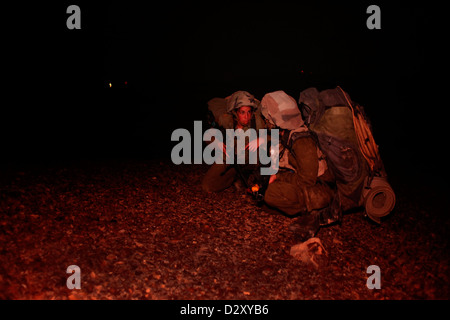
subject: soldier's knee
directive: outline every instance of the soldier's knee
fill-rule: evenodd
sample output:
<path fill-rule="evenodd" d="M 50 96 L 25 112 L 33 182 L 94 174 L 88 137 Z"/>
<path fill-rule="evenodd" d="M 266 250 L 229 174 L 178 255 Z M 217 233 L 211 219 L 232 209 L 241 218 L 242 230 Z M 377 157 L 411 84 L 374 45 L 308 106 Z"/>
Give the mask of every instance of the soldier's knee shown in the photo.
<path fill-rule="evenodd" d="M 298 196 L 293 192 L 287 192 L 291 190 L 284 185 L 283 186 L 279 183 L 275 182 L 269 186 L 265 193 L 264 202 L 270 207 L 280 211 L 289 216 L 293 216 L 299 213 L 303 209 L 302 204 L 298 200 Z"/>

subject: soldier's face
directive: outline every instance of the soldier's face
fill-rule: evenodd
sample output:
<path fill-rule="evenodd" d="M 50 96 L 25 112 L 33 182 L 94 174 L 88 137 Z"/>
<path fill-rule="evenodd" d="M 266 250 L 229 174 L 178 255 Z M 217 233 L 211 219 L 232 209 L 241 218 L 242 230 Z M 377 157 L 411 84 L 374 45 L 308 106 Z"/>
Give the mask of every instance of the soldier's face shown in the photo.
<path fill-rule="evenodd" d="M 251 107 L 247 106 L 243 106 L 238 109 L 236 113 L 237 113 L 237 119 L 238 125 L 243 126 L 249 126 L 253 114 L 253 110 Z"/>

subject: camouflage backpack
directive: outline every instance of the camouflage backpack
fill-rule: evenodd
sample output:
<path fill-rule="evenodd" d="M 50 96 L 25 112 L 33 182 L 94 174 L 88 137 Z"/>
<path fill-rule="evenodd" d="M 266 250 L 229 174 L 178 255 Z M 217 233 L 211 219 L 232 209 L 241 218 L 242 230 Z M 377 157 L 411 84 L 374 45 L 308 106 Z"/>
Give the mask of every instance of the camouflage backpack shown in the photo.
<path fill-rule="evenodd" d="M 367 215 L 376 222 L 380 222 L 380 217 L 388 214 L 392 209 L 395 202 L 395 196 L 385 180 L 386 176 L 377 146 L 374 140 L 370 123 L 364 112 L 363 107 L 353 102 L 345 91 L 339 87 L 319 92 L 316 88 L 308 88 L 300 93 L 299 102 L 299 107 L 306 124 L 315 138 L 321 150 L 325 154 L 328 166 L 336 177 L 337 193 L 335 201 L 331 205 L 329 216 L 329 220 L 339 220 L 342 211 L 365 205 Z M 371 204 L 373 199 L 369 199 L 367 189 L 374 198 L 379 190 L 372 187 L 375 176 L 378 184 L 382 179 L 383 191 L 385 198 L 379 209 L 375 211 Z"/>

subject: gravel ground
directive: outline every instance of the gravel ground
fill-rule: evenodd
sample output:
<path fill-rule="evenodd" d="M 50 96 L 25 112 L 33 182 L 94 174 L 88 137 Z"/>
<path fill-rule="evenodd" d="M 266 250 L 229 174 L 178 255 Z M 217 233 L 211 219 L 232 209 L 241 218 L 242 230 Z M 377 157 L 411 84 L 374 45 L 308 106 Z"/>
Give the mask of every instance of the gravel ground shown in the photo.
<path fill-rule="evenodd" d="M 417 186 L 394 176 L 391 181 L 397 196 L 397 206 L 381 225 L 373 224 L 359 212 L 346 214 L 341 224 L 322 228 L 317 235 L 328 254 L 327 262 L 316 269 L 290 256 L 290 248 L 299 242 L 287 227 L 293 220 L 282 215 L 265 212 L 255 205 L 252 198 L 231 188 L 219 194 L 206 194 L 199 185 L 208 167 L 201 165 L 174 165 L 168 160 L 117 160 L 113 161 L 82 161 L 66 165 L 13 169 L 3 172 L 1 177 L 0 210 L 0 299 L 87 299 L 220 300 L 375 299 L 449 299 L 449 217 L 444 210 L 443 197 L 424 184 Z M 69 290 L 65 284 L 69 274 L 65 271 L 72 264 L 81 268 L 81 290 Z M 381 273 L 381 289 L 369 290 L 366 285 L 369 265 L 379 265 Z"/>

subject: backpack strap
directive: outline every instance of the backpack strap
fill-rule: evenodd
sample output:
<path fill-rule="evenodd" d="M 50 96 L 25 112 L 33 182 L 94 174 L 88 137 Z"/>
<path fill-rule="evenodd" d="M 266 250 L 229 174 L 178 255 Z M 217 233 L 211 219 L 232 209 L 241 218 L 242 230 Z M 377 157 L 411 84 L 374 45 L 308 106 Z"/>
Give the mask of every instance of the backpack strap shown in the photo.
<path fill-rule="evenodd" d="M 288 138 L 285 146 L 287 146 L 290 151 L 292 150 L 292 146 L 295 141 L 301 138 L 308 137 L 312 137 L 315 141 L 316 143 L 316 145 L 318 140 L 315 138 L 314 137 L 315 134 L 310 130 L 306 130 L 308 131 L 300 132 L 294 132 L 292 135 L 288 136 Z"/>

